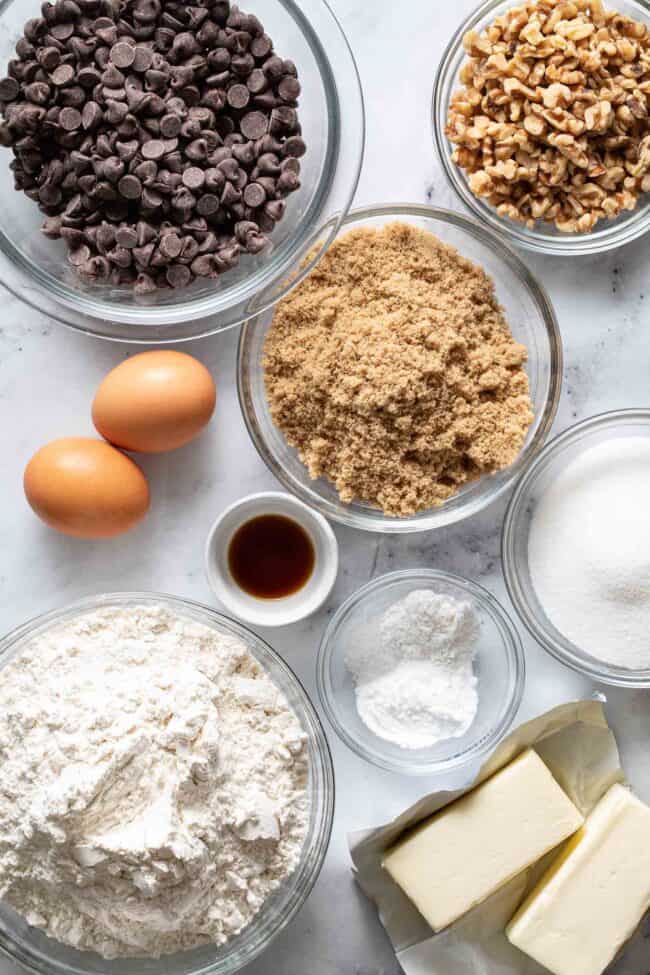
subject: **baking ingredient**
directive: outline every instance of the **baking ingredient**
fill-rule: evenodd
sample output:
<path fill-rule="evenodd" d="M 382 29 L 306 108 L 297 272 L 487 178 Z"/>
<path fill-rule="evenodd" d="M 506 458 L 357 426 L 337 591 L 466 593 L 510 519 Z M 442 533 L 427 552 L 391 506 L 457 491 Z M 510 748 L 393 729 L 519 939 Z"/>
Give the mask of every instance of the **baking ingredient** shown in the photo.
<path fill-rule="evenodd" d="M 217 631 L 156 603 L 141 605 L 115 605 L 75 616 L 32 638 L 0 675 L 0 753 L 3 779 L 0 794 L 0 896 L 31 923 L 61 942 L 105 956 L 157 956 L 212 942 L 221 945 L 245 928 L 298 863 L 309 819 L 308 760 L 305 733 L 285 697 L 238 637 Z"/>
<path fill-rule="evenodd" d="M 257 516 L 241 524 L 234 533 L 228 547 L 228 565 L 230 573 L 237 585 L 248 594 L 258 598 L 270 599 L 283 598 L 294 594 L 304 587 L 312 575 L 315 563 L 315 551 L 313 542 L 306 530 L 294 520 L 283 515 L 270 513 Z"/>
<path fill-rule="evenodd" d="M 333 482 L 343 502 L 363 501 L 379 508 L 386 514 L 403 517 L 443 503 L 467 483 L 510 465 L 520 452 L 533 416 L 524 364 L 527 350 L 513 339 L 488 274 L 429 233 L 403 223 L 392 223 L 380 229 L 358 228 L 340 237 L 305 281 L 279 303 L 264 346 L 265 386 L 272 419 L 291 446 L 297 449 L 312 478 L 326 477 Z"/>
<path fill-rule="evenodd" d="M 197 278 L 215 278 L 237 265 L 240 253 L 257 254 L 269 248 L 268 235 L 284 214 L 286 196 L 300 187 L 300 158 L 306 150 L 296 109 L 301 88 L 294 62 L 279 57 L 258 18 L 223 0 L 193 6 L 171 0 L 86 0 L 81 4 L 57 0 L 27 22 L 5 79 L 0 80 L 0 143 L 13 149 L 14 186 L 36 202 L 45 216 L 44 235 L 65 241 L 71 265 L 83 279 L 128 287 L 143 295 L 162 287 L 183 288 Z"/>
<path fill-rule="evenodd" d="M 39 450 L 28 463 L 24 475 L 24 489 L 28 502 L 37 515 L 51 527 L 66 534 L 84 538 L 107 538 L 122 534 L 135 526 L 148 511 L 150 499 L 147 481 L 139 467 L 129 458 L 105 442 L 89 438 L 64 438 L 50 442 Z"/>
<path fill-rule="evenodd" d="M 468 56 L 460 71 L 461 88 L 452 95 L 445 132 L 455 147 L 451 159 L 467 173 L 470 190 L 493 206 L 499 215 L 533 226 L 539 220 L 553 224 L 561 233 L 589 233 L 601 219 L 613 219 L 638 205 L 640 194 L 650 191 L 650 33 L 645 24 L 597 0 L 535 0 L 511 7 L 480 32 L 472 30 L 462 40 Z"/>
<path fill-rule="evenodd" d="M 373 625 L 355 634 L 346 653 L 346 664 L 354 679 L 357 711 L 364 724 L 375 734 L 404 748 L 414 749 L 432 746 L 443 740 L 462 736 L 472 724 L 478 709 L 477 682 L 473 667 L 473 652 L 478 630 L 478 620 L 470 603 L 432 590 L 414 590 L 385 610 L 380 619 L 377 633 Z"/>
<path fill-rule="evenodd" d="M 583 828 L 570 840 L 528 897 L 507 928 L 507 936 L 513 944 L 556 975 L 601 975 L 636 929 L 650 906 L 650 809 L 622 785 L 614 785 L 587 818 Z"/>
<path fill-rule="evenodd" d="M 570 641 L 587 653 L 609 664 L 630 669 L 650 668 L 650 512 L 648 504 L 650 488 L 650 440 L 639 436 L 614 437 L 584 450 L 555 474 L 534 507 L 528 543 L 528 559 L 533 587 L 551 623 Z"/>
<path fill-rule="evenodd" d="M 209 372 L 201 362 L 187 354 L 169 350 L 144 352 L 128 358 L 109 373 L 100 385 L 93 402 L 93 421 L 99 433 L 112 443 L 127 450 L 154 453 L 176 449 L 196 438 L 212 417 L 216 400 L 215 384 Z"/>
<path fill-rule="evenodd" d="M 529 749 L 473 790 L 444 808 L 409 834 L 384 857 L 383 866 L 436 932 L 445 928 L 574 833 L 583 824 L 583 817 L 557 783 L 546 766 L 534 751 Z"/>

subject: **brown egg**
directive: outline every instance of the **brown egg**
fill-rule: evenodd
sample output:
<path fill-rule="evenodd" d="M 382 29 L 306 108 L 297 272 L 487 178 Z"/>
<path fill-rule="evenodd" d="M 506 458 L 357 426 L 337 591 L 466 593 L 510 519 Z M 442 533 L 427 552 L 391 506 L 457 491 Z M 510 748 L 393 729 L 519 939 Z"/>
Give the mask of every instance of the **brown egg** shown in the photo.
<path fill-rule="evenodd" d="M 28 463 L 24 476 L 24 489 L 28 502 L 39 517 L 50 526 L 63 533 L 83 538 L 104 538 L 116 536 L 131 529 L 147 512 L 149 505 L 149 491 L 147 482 L 141 470 L 132 460 L 104 441 L 88 438 L 66 438 L 53 441 L 41 448 Z"/>
<path fill-rule="evenodd" d="M 204 365 L 190 355 L 169 350 L 140 353 L 126 360 L 111 371 L 99 386 L 93 405 L 93 421 L 99 433 L 112 443 L 125 449 L 147 453 L 157 453 L 175 449 L 194 439 L 210 420 L 215 407 L 216 391 L 212 377 Z"/>

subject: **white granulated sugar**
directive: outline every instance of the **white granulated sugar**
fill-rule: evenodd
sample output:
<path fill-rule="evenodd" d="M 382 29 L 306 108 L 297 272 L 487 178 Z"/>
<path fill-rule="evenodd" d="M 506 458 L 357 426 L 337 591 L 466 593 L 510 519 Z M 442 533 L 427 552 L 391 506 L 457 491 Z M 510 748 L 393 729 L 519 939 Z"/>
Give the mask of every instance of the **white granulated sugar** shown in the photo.
<path fill-rule="evenodd" d="M 442 740 L 462 736 L 472 724 L 478 708 L 477 683 L 473 667 L 473 648 L 477 638 L 478 622 L 470 604 L 430 590 L 415 590 L 392 605 L 380 617 L 378 633 L 371 627 L 360 633 L 347 649 L 346 664 L 354 679 L 357 710 L 361 719 L 371 731 L 380 737 L 408 749 L 429 747 Z"/>
<path fill-rule="evenodd" d="M 219 633 L 157 605 L 105 609 L 77 617 L 35 638 L 0 675 L 0 896 L 31 923 L 63 943 L 111 956 L 156 956 L 212 942 L 222 944 L 247 926 L 272 892 L 298 865 L 309 819 L 308 758 L 305 735 L 287 700 L 239 639 Z"/>
<path fill-rule="evenodd" d="M 535 591 L 548 617 L 561 633 L 585 652 L 608 663 L 630 669 L 650 668 L 650 439 L 632 436 L 612 439 L 587 449 L 556 476 L 537 504 L 531 521 L 528 551 L 531 577 Z"/>

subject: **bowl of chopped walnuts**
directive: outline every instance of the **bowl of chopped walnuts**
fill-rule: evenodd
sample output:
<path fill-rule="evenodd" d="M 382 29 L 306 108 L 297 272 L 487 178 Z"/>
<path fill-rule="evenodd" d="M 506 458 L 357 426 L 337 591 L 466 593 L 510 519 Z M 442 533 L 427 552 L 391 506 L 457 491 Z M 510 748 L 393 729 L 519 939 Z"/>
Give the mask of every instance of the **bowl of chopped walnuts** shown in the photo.
<path fill-rule="evenodd" d="M 508 0 L 486 0 L 464 21 L 444 52 L 434 84 L 432 107 L 433 136 L 445 173 L 460 200 L 481 220 L 519 246 L 536 252 L 563 255 L 600 253 L 633 241 L 650 228 L 650 4 L 645 0 L 527 0 L 518 4 Z"/>

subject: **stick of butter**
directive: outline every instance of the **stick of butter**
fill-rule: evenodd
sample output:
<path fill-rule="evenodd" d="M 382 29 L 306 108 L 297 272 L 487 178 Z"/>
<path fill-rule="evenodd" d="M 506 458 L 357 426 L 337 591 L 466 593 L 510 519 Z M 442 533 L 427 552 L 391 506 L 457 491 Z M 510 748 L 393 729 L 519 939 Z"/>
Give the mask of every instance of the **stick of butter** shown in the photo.
<path fill-rule="evenodd" d="M 624 787 L 615 784 L 590 814 L 584 826 L 569 842 L 525 901 L 506 930 L 510 942 L 557 975 L 600 975 L 634 932 L 650 905 L 650 809 Z"/>
<path fill-rule="evenodd" d="M 445 928 L 574 833 L 583 823 L 583 817 L 559 786 L 546 766 L 534 751 L 528 750 L 472 791 L 449 805 L 417 828 L 386 854 L 382 865 L 436 932 Z"/>

